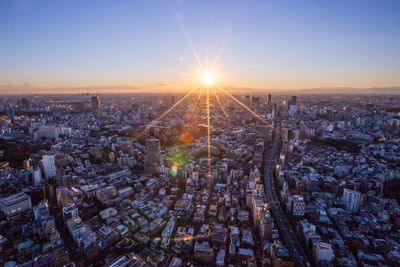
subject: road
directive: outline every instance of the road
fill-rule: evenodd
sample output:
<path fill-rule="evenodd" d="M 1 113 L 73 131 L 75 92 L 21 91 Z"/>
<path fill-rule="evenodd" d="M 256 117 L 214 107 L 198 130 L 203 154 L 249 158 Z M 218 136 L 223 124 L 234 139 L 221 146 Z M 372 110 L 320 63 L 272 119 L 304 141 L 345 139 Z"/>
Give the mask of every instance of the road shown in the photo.
<path fill-rule="evenodd" d="M 271 212 L 274 217 L 279 230 L 280 234 L 288 248 L 290 254 L 294 261 L 296 266 L 300 267 L 307 266 L 311 266 L 304 251 L 293 230 L 288 220 L 279 203 L 276 191 L 273 180 L 273 173 L 278 160 L 280 154 L 281 142 L 279 136 L 276 134 L 274 134 L 271 146 L 265 149 L 264 154 L 264 182 L 265 194 L 270 207 Z"/>

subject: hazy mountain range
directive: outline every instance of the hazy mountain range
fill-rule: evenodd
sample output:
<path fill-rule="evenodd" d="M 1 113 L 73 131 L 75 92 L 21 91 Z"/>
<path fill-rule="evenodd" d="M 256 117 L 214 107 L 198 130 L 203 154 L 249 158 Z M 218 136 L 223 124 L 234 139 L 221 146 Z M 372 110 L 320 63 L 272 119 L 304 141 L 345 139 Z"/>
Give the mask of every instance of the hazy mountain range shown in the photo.
<path fill-rule="evenodd" d="M 70 86 L 48 87 L 37 86 L 27 83 L 16 85 L 0 85 L 0 94 L 6 95 L 19 94 L 57 94 L 80 93 L 158 93 L 156 92 L 164 93 L 169 92 L 173 93 L 177 91 L 170 88 L 166 85 L 155 84 L 154 86 L 144 87 L 140 87 L 125 85 L 90 86 Z M 400 94 L 400 86 L 394 86 L 392 87 L 378 87 L 364 88 L 342 87 L 330 87 L 310 88 L 288 89 L 269 89 L 255 88 L 233 87 L 225 87 L 235 93 L 258 94 L 270 93 L 285 94 L 295 94 L 299 95 L 304 94 Z"/>

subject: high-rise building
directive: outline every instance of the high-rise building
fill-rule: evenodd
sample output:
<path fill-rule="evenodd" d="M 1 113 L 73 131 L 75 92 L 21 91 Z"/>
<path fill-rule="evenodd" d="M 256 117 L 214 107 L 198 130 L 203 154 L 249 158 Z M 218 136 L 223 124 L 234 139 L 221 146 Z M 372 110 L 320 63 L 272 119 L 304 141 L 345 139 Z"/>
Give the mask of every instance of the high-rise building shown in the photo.
<path fill-rule="evenodd" d="M 292 100 L 288 102 L 289 106 L 288 104 L 288 113 L 290 116 L 294 116 L 297 112 L 297 96 L 292 96 L 291 99 Z"/>
<path fill-rule="evenodd" d="M 43 155 L 42 160 L 44 174 L 47 179 L 55 177 L 56 175 L 55 156 L 53 155 Z"/>
<path fill-rule="evenodd" d="M 8 108 L 10 109 L 7 109 L 6 113 L 8 118 L 11 122 L 14 122 L 15 117 L 15 113 L 13 109 L 12 108 Z"/>
<path fill-rule="evenodd" d="M 160 140 L 155 138 L 151 138 L 146 140 L 146 155 L 144 165 L 145 172 L 150 173 L 156 172 L 160 164 L 161 151 L 160 146 Z"/>
<path fill-rule="evenodd" d="M 41 185 L 42 176 L 41 171 L 41 169 L 37 167 L 36 166 L 33 170 L 33 182 L 35 187 L 37 187 Z"/>
<path fill-rule="evenodd" d="M 278 110 L 277 109 L 277 103 L 273 103 L 272 106 L 272 113 L 271 111 L 272 115 L 272 118 L 275 118 L 277 115 Z"/>
<path fill-rule="evenodd" d="M 296 105 L 297 103 L 297 96 L 292 96 L 291 99 L 291 103 L 292 105 Z"/>
<path fill-rule="evenodd" d="M 270 94 L 268 94 L 267 103 L 269 105 L 273 104 L 272 103 L 272 95 Z"/>
<path fill-rule="evenodd" d="M 343 192 L 343 201 L 345 206 L 348 211 L 353 212 L 358 212 L 359 208 L 361 204 L 361 194 L 360 192 L 345 188 Z"/>
<path fill-rule="evenodd" d="M 92 96 L 91 99 L 91 106 L 92 110 L 96 110 L 100 109 L 100 97 L 98 96 Z"/>

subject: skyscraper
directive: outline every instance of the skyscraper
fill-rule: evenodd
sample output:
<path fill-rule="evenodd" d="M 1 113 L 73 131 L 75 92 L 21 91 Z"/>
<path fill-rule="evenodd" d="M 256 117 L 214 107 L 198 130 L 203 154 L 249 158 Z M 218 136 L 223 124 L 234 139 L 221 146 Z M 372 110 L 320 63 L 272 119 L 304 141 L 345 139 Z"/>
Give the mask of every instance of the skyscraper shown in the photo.
<path fill-rule="evenodd" d="M 269 105 L 271 105 L 272 101 L 272 95 L 270 94 L 268 94 L 267 103 Z"/>
<path fill-rule="evenodd" d="M 33 180 L 34 180 L 33 182 L 35 187 L 39 187 L 41 183 L 42 177 L 41 171 L 40 168 L 36 167 L 33 170 Z"/>
<path fill-rule="evenodd" d="M 151 138 L 146 140 L 146 155 L 144 165 L 145 172 L 150 173 L 156 172 L 160 164 L 160 158 L 161 154 L 160 147 L 160 140 L 155 138 Z"/>
<path fill-rule="evenodd" d="M 13 109 L 12 108 L 8 108 L 10 109 L 7 109 L 6 113 L 8 118 L 11 122 L 14 122 L 15 117 L 15 113 Z"/>
<path fill-rule="evenodd" d="M 276 117 L 278 111 L 277 108 L 277 103 L 273 103 L 272 108 L 272 117 L 275 118 L 275 115 Z"/>
<path fill-rule="evenodd" d="M 47 179 L 57 176 L 56 175 L 55 157 L 55 155 L 43 155 L 42 159 L 44 174 Z"/>
<path fill-rule="evenodd" d="M 91 106 L 92 110 L 96 110 L 100 109 L 100 100 L 99 96 L 92 96 L 91 101 Z"/>
<path fill-rule="evenodd" d="M 361 194 L 360 192 L 349 189 L 344 189 L 343 194 L 343 201 L 345 206 L 348 211 L 353 212 L 358 212 L 359 208 L 361 204 Z"/>
<path fill-rule="evenodd" d="M 297 96 L 292 96 L 291 99 L 291 101 L 289 101 L 289 105 L 288 114 L 291 116 L 295 115 L 297 112 Z"/>
<path fill-rule="evenodd" d="M 296 105 L 297 103 L 297 96 L 292 96 L 291 99 L 291 105 Z"/>

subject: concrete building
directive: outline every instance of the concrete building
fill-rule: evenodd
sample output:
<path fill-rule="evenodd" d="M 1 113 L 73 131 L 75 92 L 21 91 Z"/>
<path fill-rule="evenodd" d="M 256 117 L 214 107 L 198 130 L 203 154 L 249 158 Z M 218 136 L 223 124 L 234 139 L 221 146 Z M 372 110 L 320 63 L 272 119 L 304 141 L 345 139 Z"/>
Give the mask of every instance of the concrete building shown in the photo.
<path fill-rule="evenodd" d="M 41 169 L 37 167 L 36 166 L 33 170 L 33 183 L 35 187 L 39 187 L 41 185 L 42 177 Z"/>
<path fill-rule="evenodd" d="M 55 156 L 53 155 L 43 155 L 42 160 L 43 167 L 45 178 L 47 178 L 47 179 L 55 177 L 56 175 Z"/>
<path fill-rule="evenodd" d="M 6 114 L 8 119 L 12 122 L 14 122 L 15 116 L 15 114 L 14 109 L 10 108 L 6 110 Z"/>
<path fill-rule="evenodd" d="M 53 139 L 55 140 L 59 138 L 60 133 L 60 129 L 59 127 L 49 126 L 40 126 L 37 132 L 37 138 L 42 138 Z"/>
<path fill-rule="evenodd" d="M 347 210 L 354 213 L 358 211 L 361 204 L 361 194 L 360 192 L 349 189 L 344 189 L 343 194 L 343 201 Z"/>
<path fill-rule="evenodd" d="M 268 94 L 267 103 L 269 105 L 273 104 L 272 103 L 272 95 L 270 94 Z"/>
<path fill-rule="evenodd" d="M 92 110 L 96 110 L 100 109 L 100 97 L 98 96 L 92 96 L 91 99 L 91 108 Z"/>
<path fill-rule="evenodd" d="M 146 173 L 151 173 L 156 172 L 160 164 L 161 151 L 160 144 L 160 140 L 155 138 L 151 138 L 146 140 L 146 155 L 144 164 L 144 168 Z"/>
<path fill-rule="evenodd" d="M 305 203 L 303 197 L 303 196 L 298 195 L 294 195 L 293 197 L 292 210 L 292 214 L 295 216 L 304 216 L 305 212 Z"/>
<path fill-rule="evenodd" d="M 206 241 L 202 242 L 196 242 L 194 248 L 194 257 L 199 260 L 203 262 L 210 262 L 213 260 L 214 254 L 212 247 L 210 247 L 209 243 Z"/>
<path fill-rule="evenodd" d="M 21 192 L 16 194 L 0 199 L 0 208 L 2 211 L 7 217 L 11 217 L 19 213 L 32 209 L 32 205 L 30 196 L 24 193 Z"/>
<path fill-rule="evenodd" d="M 78 208 L 73 204 L 69 204 L 71 205 L 64 206 L 62 210 L 63 214 L 63 218 L 65 222 L 66 221 L 71 218 L 77 218 L 79 217 L 79 213 Z"/>
<path fill-rule="evenodd" d="M 314 244 L 313 249 L 315 260 L 315 261 L 316 266 L 321 266 L 321 262 L 332 262 L 334 254 L 333 252 L 332 245 L 328 243 L 321 242 L 321 243 Z"/>

